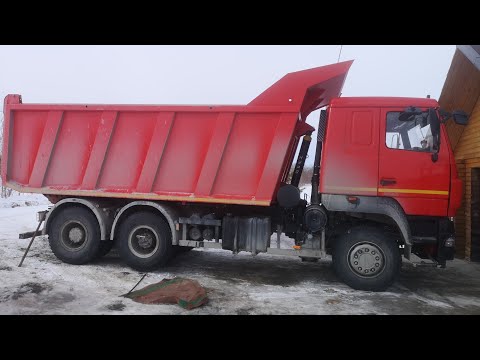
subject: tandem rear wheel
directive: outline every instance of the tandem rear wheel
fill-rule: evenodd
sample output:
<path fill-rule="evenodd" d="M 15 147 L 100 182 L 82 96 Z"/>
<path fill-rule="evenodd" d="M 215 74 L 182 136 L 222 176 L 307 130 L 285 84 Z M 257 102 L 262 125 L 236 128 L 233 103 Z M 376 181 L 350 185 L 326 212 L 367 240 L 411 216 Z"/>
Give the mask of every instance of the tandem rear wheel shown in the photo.
<path fill-rule="evenodd" d="M 154 270 L 166 264 L 170 260 L 173 251 L 172 246 L 172 235 L 170 227 L 162 217 L 149 212 L 139 212 L 131 215 L 122 223 L 119 230 L 118 245 L 118 249 L 123 260 L 131 267 L 139 271 L 149 271 Z"/>
<path fill-rule="evenodd" d="M 78 265 L 88 263 L 101 255 L 102 250 L 105 251 L 102 245 L 105 241 L 101 241 L 100 228 L 97 220 L 94 214 L 86 208 L 75 206 L 61 210 L 53 219 L 48 231 L 50 248 L 57 258 L 66 263 Z"/>
<path fill-rule="evenodd" d="M 381 230 L 374 227 L 364 226 L 360 226 L 352 229 L 347 233 L 338 238 L 334 245 L 332 258 L 334 271 L 341 280 L 351 287 L 358 290 L 375 291 L 383 291 L 394 283 L 399 273 L 401 265 L 401 256 L 397 242 L 387 237 Z"/>

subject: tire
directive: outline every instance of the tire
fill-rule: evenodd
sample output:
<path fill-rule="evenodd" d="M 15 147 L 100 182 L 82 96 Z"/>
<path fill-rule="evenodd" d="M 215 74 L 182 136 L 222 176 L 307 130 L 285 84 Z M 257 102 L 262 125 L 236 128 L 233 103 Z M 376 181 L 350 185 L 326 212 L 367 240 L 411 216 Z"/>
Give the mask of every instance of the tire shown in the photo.
<path fill-rule="evenodd" d="M 94 214 L 86 208 L 78 207 L 69 207 L 59 212 L 52 221 L 48 232 L 50 248 L 57 258 L 66 263 L 78 265 L 84 264 L 89 262 L 96 258 L 100 248 L 100 228 L 97 220 Z"/>
<path fill-rule="evenodd" d="M 119 230 L 118 247 L 122 259 L 131 267 L 139 271 L 151 271 L 165 265 L 170 259 L 172 255 L 172 235 L 170 227 L 163 218 L 154 214 L 147 212 L 139 212 L 131 215 L 122 223 Z"/>
<path fill-rule="evenodd" d="M 99 252 L 98 254 L 98 258 L 102 257 L 108 254 L 113 247 L 114 243 L 114 241 L 110 240 L 104 240 L 100 242 Z"/>
<path fill-rule="evenodd" d="M 380 230 L 374 227 L 363 226 L 354 228 L 347 233 L 339 237 L 334 245 L 332 258 L 334 271 L 341 280 L 353 289 L 371 291 L 383 291 L 393 284 L 399 273 L 401 265 L 401 257 L 397 242 L 389 238 Z"/>

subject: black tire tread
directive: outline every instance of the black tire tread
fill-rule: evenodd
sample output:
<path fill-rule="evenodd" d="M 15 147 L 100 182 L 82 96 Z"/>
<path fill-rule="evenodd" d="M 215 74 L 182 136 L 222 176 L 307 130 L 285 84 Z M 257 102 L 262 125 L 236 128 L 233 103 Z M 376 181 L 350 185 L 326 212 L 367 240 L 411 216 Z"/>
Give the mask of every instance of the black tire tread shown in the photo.
<path fill-rule="evenodd" d="M 60 209 L 53 219 L 49 227 L 48 235 L 50 248 L 57 258 L 66 263 L 77 265 L 85 264 L 95 259 L 99 253 L 100 247 L 100 228 L 97 219 L 93 213 L 84 207 L 74 206 L 63 209 Z M 78 251 L 69 251 L 62 246 L 60 238 L 60 227 L 67 221 L 71 220 L 74 219 L 80 222 L 87 228 L 87 232 L 91 235 L 85 247 Z"/>
<path fill-rule="evenodd" d="M 140 271 L 151 271 L 159 268 L 167 264 L 171 257 L 173 252 L 172 245 L 172 235 L 170 227 L 166 221 L 161 216 L 148 212 L 140 212 L 134 213 L 126 218 L 122 223 L 119 230 L 118 244 L 117 244 L 120 255 L 127 264 L 134 269 Z M 132 228 L 139 225 L 148 225 L 156 231 L 161 242 L 158 250 L 152 257 L 144 259 L 136 256 L 131 252 L 128 246 L 128 237 Z"/>
<path fill-rule="evenodd" d="M 354 289 L 369 291 L 384 291 L 394 283 L 400 271 L 402 261 L 397 242 L 392 239 L 388 239 L 381 229 L 371 226 L 357 226 L 352 229 L 338 238 L 333 247 L 333 253 L 332 257 L 333 263 L 333 268 L 338 277 L 346 284 Z M 351 247 L 362 240 L 368 240 L 381 248 L 385 256 L 385 270 L 375 278 L 363 278 L 357 275 L 350 269 L 347 259 L 347 254 Z"/>

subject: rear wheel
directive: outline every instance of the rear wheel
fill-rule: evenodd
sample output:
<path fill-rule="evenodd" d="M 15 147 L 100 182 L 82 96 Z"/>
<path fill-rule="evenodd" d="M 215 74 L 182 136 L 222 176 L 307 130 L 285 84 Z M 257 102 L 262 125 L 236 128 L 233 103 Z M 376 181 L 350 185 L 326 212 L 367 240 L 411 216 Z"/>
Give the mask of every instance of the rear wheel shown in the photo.
<path fill-rule="evenodd" d="M 69 207 L 60 211 L 54 218 L 51 223 L 48 231 L 50 247 L 55 256 L 62 261 L 71 264 L 84 264 L 94 259 L 97 255 L 100 249 L 100 230 L 98 222 L 95 216 L 88 209 L 80 207 Z"/>
<path fill-rule="evenodd" d="M 131 215 L 122 223 L 119 231 L 118 248 L 121 256 L 128 265 L 137 270 L 142 271 L 150 271 L 166 264 L 171 257 L 172 253 L 172 234 L 169 226 L 163 218 L 154 214 L 147 212 L 139 212 Z"/>
<path fill-rule="evenodd" d="M 349 232 L 338 238 L 335 244 L 332 258 L 333 262 L 333 267 L 338 277 L 348 285 L 354 289 L 371 291 L 382 291 L 392 285 L 399 273 L 401 262 L 401 257 L 397 243 L 392 239 L 387 238 L 385 234 L 380 230 L 374 227 L 355 227 Z"/>

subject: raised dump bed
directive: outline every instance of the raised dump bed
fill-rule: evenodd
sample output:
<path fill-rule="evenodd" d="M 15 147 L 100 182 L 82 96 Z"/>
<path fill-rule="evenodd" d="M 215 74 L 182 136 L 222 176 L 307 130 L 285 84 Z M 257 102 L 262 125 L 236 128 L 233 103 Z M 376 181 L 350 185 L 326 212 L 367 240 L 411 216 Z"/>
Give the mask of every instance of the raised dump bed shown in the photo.
<path fill-rule="evenodd" d="M 61 196 L 106 197 L 213 203 L 247 204 L 269 206 L 281 181 L 285 180 L 292 163 L 299 137 L 312 128 L 304 122 L 309 113 L 328 104 L 330 99 L 339 95 L 351 62 L 346 62 L 288 74 L 245 106 L 183 106 L 23 104 L 20 95 L 9 95 L 5 98 L 4 109 L 5 116 L 2 179 L 10 187 L 22 192 L 31 192 Z"/>

